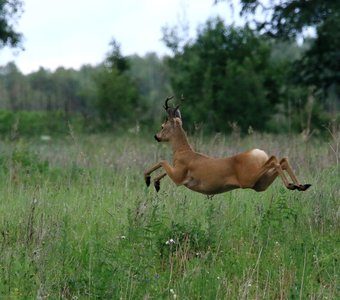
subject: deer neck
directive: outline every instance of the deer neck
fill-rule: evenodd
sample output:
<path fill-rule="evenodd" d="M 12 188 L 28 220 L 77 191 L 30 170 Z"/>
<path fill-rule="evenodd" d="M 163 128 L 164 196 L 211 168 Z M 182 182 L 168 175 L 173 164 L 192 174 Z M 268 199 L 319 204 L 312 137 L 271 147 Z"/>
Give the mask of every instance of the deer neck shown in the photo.
<path fill-rule="evenodd" d="M 172 147 L 173 153 L 187 151 L 193 151 L 193 150 L 188 141 L 186 134 L 182 128 L 179 128 L 171 139 L 170 142 L 170 143 Z"/>

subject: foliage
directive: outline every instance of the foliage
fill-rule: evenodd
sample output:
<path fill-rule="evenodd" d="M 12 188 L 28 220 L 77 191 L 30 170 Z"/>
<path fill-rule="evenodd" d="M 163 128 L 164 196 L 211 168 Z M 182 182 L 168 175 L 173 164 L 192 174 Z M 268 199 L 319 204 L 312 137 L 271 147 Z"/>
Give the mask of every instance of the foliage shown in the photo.
<path fill-rule="evenodd" d="M 255 19 L 254 22 L 258 30 L 264 32 L 272 37 L 281 38 L 293 38 L 301 34 L 306 28 L 318 26 L 330 18 L 336 17 L 340 7 L 338 1 L 330 1 L 316 0 L 305 2 L 297 0 L 290 0 L 280 1 L 276 0 L 268 2 L 257 0 L 240 0 L 241 8 L 241 15 L 251 15 L 260 14 L 266 16 L 260 20 Z M 218 0 L 214 2 L 219 2 Z"/>
<path fill-rule="evenodd" d="M 335 84 L 339 89 L 340 77 L 340 50 L 339 52 L 340 44 L 340 18 L 334 16 L 333 18 L 329 18 L 321 25 L 317 29 L 317 37 L 297 65 L 295 69 L 302 69 L 300 73 L 296 70 L 299 77 L 298 79 L 304 83 L 304 84 L 318 87 L 327 92 L 328 88 Z M 339 8 L 339 14 L 340 12 L 340 6 Z"/>
<path fill-rule="evenodd" d="M 39 135 L 56 135 L 61 134 L 66 135 L 69 131 L 69 125 L 77 131 L 83 131 L 85 128 L 83 119 L 79 115 L 75 114 L 67 116 L 62 112 L 28 112 L 26 111 L 14 112 L 6 110 L 0 110 L 0 133 L 2 136 L 6 136 L 12 139 L 22 136 L 31 137 Z"/>
<path fill-rule="evenodd" d="M 14 63 L 9 63 L 5 66 L 0 68 L 0 85 L 2 89 L 0 92 L 1 100 L 0 104 L 2 109 L 9 109 L 15 111 L 25 110 L 32 111 L 63 111 L 66 113 L 74 112 L 87 113 L 90 109 L 90 105 L 94 92 L 94 85 L 92 77 L 97 72 L 97 68 L 91 68 L 84 66 L 78 71 L 70 69 L 58 68 L 54 73 L 42 68 L 27 75 L 23 75 Z"/>
<path fill-rule="evenodd" d="M 29 147 L 24 143 L 17 143 L 11 155 L 7 160 L 7 164 L 13 169 L 18 172 L 20 171 L 24 174 L 28 174 L 32 175 L 35 173 L 47 173 L 48 169 L 48 161 L 41 159 L 37 153 L 30 151 Z"/>
<path fill-rule="evenodd" d="M 129 68 L 129 64 L 127 58 L 122 55 L 120 51 L 120 44 L 113 39 L 110 44 L 112 48 L 108 54 L 106 59 L 105 66 L 100 74 L 96 77 L 98 96 L 96 107 L 104 125 L 108 126 L 121 125 L 127 124 L 130 120 L 136 120 L 137 115 L 138 101 L 139 97 L 136 86 L 126 73 Z"/>
<path fill-rule="evenodd" d="M 313 93 L 314 90 L 298 83 L 296 79 L 296 74 L 295 70 L 299 60 L 303 56 L 305 45 L 298 47 L 295 43 L 287 42 L 273 43 L 272 47 L 271 60 L 270 66 L 273 70 L 271 78 L 268 78 L 266 83 L 270 88 L 267 87 L 268 92 L 267 97 L 274 99 L 278 99 L 276 108 L 276 112 L 268 123 L 268 128 L 273 132 L 306 132 L 316 134 L 324 132 L 325 128 L 329 123 L 329 116 L 325 113 L 325 106 L 321 104 L 323 99 L 322 95 Z"/>
<path fill-rule="evenodd" d="M 0 160 L 7 166 L 15 166 L 7 162 L 14 160 L 23 167 L 13 177 L 13 168 L 1 168 L 0 175 L 1 198 L 0 207 L 0 293 L 3 298 L 18 299 L 27 298 L 76 299 L 248 299 L 265 298 L 272 299 L 339 298 L 339 248 L 339 190 L 338 186 L 339 168 L 336 164 L 339 154 L 331 152 L 327 142 L 312 140 L 304 144 L 299 136 L 250 135 L 236 143 L 227 137 L 216 139 L 211 143 L 204 143 L 199 139 L 193 139 L 198 148 L 211 154 L 239 151 L 253 145 L 264 145 L 273 153 L 289 154 L 300 178 L 314 185 L 305 193 L 283 190 L 279 179 L 265 192 L 238 190 L 215 196 L 212 200 L 182 187 L 176 187 L 167 177 L 162 180 L 162 190 L 158 193 L 145 187 L 142 176 L 143 170 L 165 153 L 162 147 L 157 150 L 150 142 L 152 138 L 93 135 L 53 140 L 48 143 L 38 140 L 28 144 L 24 142 L 1 142 Z M 334 142 L 339 144 L 338 133 Z M 42 165 L 41 169 L 34 169 L 36 165 Z M 281 145 L 288 145 L 284 150 Z"/>
<path fill-rule="evenodd" d="M 22 73 L 20 72 L 15 64 L 11 62 L 4 67 L 0 67 L 0 76 L 1 82 L 0 80 L 1 88 L 0 92 L 1 98 L 1 107 L 3 108 L 5 107 L 14 111 L 18 110 L 23 109 L 23 104 L 27 99 L 28 90 L 29 88 L 25 79 Z"/>
<path fill-rule="evenodd" d="M 81 115 L 87 124 L 87 131 L 101 130 L 113 121 L 117 125 L 124 127 L 134 125 L 140 121 L 146 126 L 158 119 L 161 108 L 160 102 L 166 96 L 170 94 L 170 88 L 166 68 L 162 60 L 155 54 L 149 54 L 144 57 L 124 57 L 130 69 L 120 73 L 113 67 L 111 71 L 108 64 L 95 66 L 85 65 L 78 70 L 59 68 L 52 72 L 43 68 L 26 75 L 22 74 L 14 63 L 10 63 L 0 68 L 0 105 L 1 109 L 13 111 L 31 111 L 52 112 L 52 119 L 54 112 L 63 112 L 66 119 L 73 119 L 74 114 Z"/>
<path fill-rule="evenodd" d="M 274 67 L 270 65 L 270 46 L 265 39 L 259 37 L 248 28 L 240 28 L 228 27 L 219 19 L 208 21 L 200 31 L 196 40 L 186 45 L 181 53 L 175 54 L 173 58 L 169 58 L 168 62 L 171 72 L 171 81 L 173 88 L 178 95 L 183 94 L 188 98 L 183 107 L 188 109 L 188 123 L 200 122 L 197 120 L 204 120 L 205 126 L 214 131 L 228 131 L 228 124 L 237 122 L 244 132 L 251 126 L 257 130 L 267 129 L 267 124 L 271 116 L 275 111 L 275 106 L 280 99 L 274 97 L 270 97 L 270 93 L 277 93 L 275 84 L 270 83 L 276 71 Z"/>
<path fill-rule="evenodd" d="M 271 238 L 273 233 L 278 234 L 277 240 L 279 236 L 280 237 L 279 241 L 282 241 L 282 239 L 286 239 L 291 233 L 292 228 L 296 225 L 297 219 L 297 212 L 295 208 L 290 206 L 287 193 L 285 189 L 280 188 L 278 198 L 274 200 L 263 214 L 261 220 L 259 224 L 259 229 L 260 235 L 266 243 Z"/>
<path fill-rule="evenodd" d="M 137 54 L 128 58 L 121 53 L 119 43 L 113 39 L 110 45 L 110 49 L 104 62 L 96 66 L 85 65 L 78 70 L 61 68 L 51 71 L 43 68 L 26 75 L 21 73 L 14 63 L 10 63 L 0 68 L 0 109 L 15 111 L 46 112 L 58 113 L 63 112 L 66 120 L 59 126 L 64 127 L 69 122 L 73 123 L 75 119 L 87 126 L 75 126 L 91 133 L 100 130 L 121 129 L 136 132 L 143 128 L 158 126 L 163 112 L 162 105 L 166 97 L 175 94 L 180 98 L 184 97 L 183 106 L 186 127 L 190 130 L 203 128 L 211 132 L 229 132 L 236 129 L 241 130 L 243 134 L 249 130 L 280 132 L 304 132 L 307 138 L 312 134 L 323 132 L 325 127 L 329 127 L 330 119 L 334 120 L 333 126 L 337 126 L 339 104 L 337 74 L 333 69 L 337 56 L 337 43 L 329 42 L 335 36 L 328 28 L 332 29 L 337 23 L 318 27 L 318 32 L 323 32 L 324 39 L 322 43 L 309 39 L 300 45 L 294 41 L 279 41 L 265 38 L 247 26 L 240 28 L 225 25 L 220 19 L 212 19 L 200 27 L 196 40 L 185 40 L 185 32 L 180 32 L 179 27 L 163 29 L 164 41 L 173 51 L 173 55 L 161 58 L 152 52 L 140 58 Z M 5 123 L 3 132 L 8 132 L 9 124 Z M 321 49 L 325 49 L 325 55 L 320 55 Z M 27 133 L 36 131 L 29 127 Z M 325 93 L 320 93 L 321 85 Z M 10 123 L 15 124 L 12 117 Z"/>
<path fill-rule="evenodd" d="M 117 127 L 130 129 L 134 126 L 139 127 L 139 121 L 146 127 L 159 120 L 159 116 L 162 108 L 161 103 L 165 97 L 172 93 L 168 78 L 168 72 L 163 60 L 154 53 L 150 53 L 142 57 L 137 56 L 125 57 L 120 52 L 119 44 L 114 40 L 110 44 L 112 48 L 108 54 L 105 62 L 96 66 L 84 65 L 79 70 L 67 69 L 60 67 L 53 71 L 42 68 L 27 75 L 22 74 L 15 64 L 11 62 L 4 66 L 0 67 L 0 109 L 17 112 L 23 111 L 42 112 L 51 112 L 52 119 L 54 112 L 63 112 L 66 120 L 74 119 L 74 115 L 82 115 L 84 123 L 88 123 L 85 131 L 94 131 Z M 8 129 L 8 124 L 3 125 Z"/>
<path fill-rule="evenodd" d="M 172 222 L 168 228 L 163 228 L 158 234 L 158 250 L 162 265 L 172 263 L 174 259 L 183 260 L 189 260 L 206 254 L 212 247 L 214 242 L 213 240 L 213 236 L 209 236 L 208 232 L 202 229 L 202 225 L 195 223 L 193 224 L 177 223 Z"/>
<path fill-rule="evenodd" d="M 339 1 L 331 1 L 315 0 L 306 2 L 297 0 L 275 1 L 266 2 L 258 0 L 241 0 L 241 15 L 252 15 L 258 31 L 267 34 L 276 39 L 292 39 L 303 35 L 305 30 L 312 28 L 316 31 L 316 37 L 310 48 L 296 64 L 293 76 L 301 83 L 306 86 L 313 86 L 324 94 L 323 101 L 326 102 L 332 97 L 336 98 L 331 105 L 325 106 L 330 111 L 339 108 L 339 76 L 340 72 L 339 59 L 339 52 L 340 36 L 339 32 L 340 24 L 340 5 Z M 257 20 L 256 14 L 260 11 L 266 15 L 266 20 Z"/>
<path fill-rule="evenodd" d="M 98 76 L 96 80 L 98 87 L 98 97 L 96 107 L 104 126 L 125 125 L 132 120 L 136 120 L 136 109 L 138 101 L 138 95 L 134 86 L 126 75 L 119 72 L 116 68 L 110 70 L 104 69 Z"/>
<path fill-rule="evenodd" d="M 121 54 L 120 45 L 115 39 L 114 40 L 113 38 L 109 44 L 111 48 L 111 49 L 107 55 L 105 63 L 109 70 L 110 69 L 116 69 L 119 73 L 123 73 L 129 69 L 130 68 L 129 64 L 128 59 Z"/>
<path fill-rule="evenodd" d="M 21 15 L 23 2 L 20 0 L 0 0 L 0 49 L 6 46 L 15 47 L 19 47 L 22 39 L 22 34 L 17 32 L 14 26 L 15 23 L 20 16 Z"/>
<path fill-rule="evenodd" d="M 135 55 L 128 57 L 130 68 L 127 73 L 131 79 L 137 85 L 139 96 L 139 102 L 138 104 L 140 113 L 138 118 L 144 125 L 156 122 L 158 125 L 160 115 L 163 111 L 162 105 L 165 98 L 173 94 L 169 80 L 169 73 L 163 59 L 158 57 L 156 53 L 148 53 L 143 57 Z"/>

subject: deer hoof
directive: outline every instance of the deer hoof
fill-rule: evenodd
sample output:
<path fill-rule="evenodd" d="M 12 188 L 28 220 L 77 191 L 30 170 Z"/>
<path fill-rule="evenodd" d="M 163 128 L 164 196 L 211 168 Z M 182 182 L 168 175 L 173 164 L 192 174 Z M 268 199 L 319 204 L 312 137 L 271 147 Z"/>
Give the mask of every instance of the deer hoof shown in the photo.
<path fill-rule="evenodd" d="M 302 184 L 304 185 L 300 185 L 297 187 L 299 191 L 306 191 L 310 186 L 311 188 L 311 184 Z"/>
<path fill-rule="evenodd" d="M 287 188 L 291 190 L 299 189 L 298 188 L 298 186 L 292 183 L 288 183 L 288 184 Z"/>
<path fill-rule="evenodd" d="M 154 186 L 157 192 L 159 192 L 160 188 L 160 182 L 159 181 L 155 181 L 154 184 Z"/>
<path fill-rule="evenodd" d="M 145 181 L 147 186 L 149 187 L 151 181 L 151 177 L 152 176 L 149 175 L 145 176 Z"/>

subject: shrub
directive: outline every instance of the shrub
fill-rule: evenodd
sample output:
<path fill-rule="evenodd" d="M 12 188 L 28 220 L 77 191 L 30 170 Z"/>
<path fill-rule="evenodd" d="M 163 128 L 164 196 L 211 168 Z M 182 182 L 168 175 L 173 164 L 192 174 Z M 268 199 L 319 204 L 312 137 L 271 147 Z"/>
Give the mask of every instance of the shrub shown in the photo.
<path fill-rule="evenodd" d="M 15 135 L 30 136 L 46 134 L 66 134 L 69 130 L 69 125 L 71 125 L 73 129 L 79 130 L 83 129 L 83 120 L 79 114 L 75 114 L 66 116 L 64 112 L 42 112 L 24 111 L 16 112 L 4 110 L 0 110 L 0 135 Z"/>

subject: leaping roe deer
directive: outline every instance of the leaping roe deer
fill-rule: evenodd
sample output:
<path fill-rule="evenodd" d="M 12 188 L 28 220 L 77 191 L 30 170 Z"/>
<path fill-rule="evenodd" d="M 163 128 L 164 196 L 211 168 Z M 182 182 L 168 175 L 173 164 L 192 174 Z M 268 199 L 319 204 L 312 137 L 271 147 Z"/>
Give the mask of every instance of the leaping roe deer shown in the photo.
<path fill-rule="evenodd" d="M 278 176 L 281 178 L 285 187 L 291 190 L 305 191 L 312 185 L 308 184 L 301 184 L 294 173 L 289 163 L 287 158 L 283 158 L 279 161 L 275 156 L 268 156 L 263 150 L 255 149 L 229 157 L 221 158 L 213 158 L 206 155 L 195 152 L 188 142 L 187 136 L 182 127 L 181 115 L 178 106 L 174 108 L 168 106 L 168 101 L 174 97 L 168 97 L 165 101 L 164 107 L 167 113 L 167 118 L 160 131 L 155 135 L 155 139 L 159 142 L 169 142 L 172 147 L 173 153 L 173 167 L 167 161 L 162 160 L 144 172 L 144 178 L 148 187 L 150 184 L 151 178 L 150 174 L 159 168 L 163 168 L 165 172 L 154 178 L 154 185 L 157 192 L 160 190 L 160 180 L 168 175 L 176 185 L 183 185 L 192 190 L 207 195 L 212 195 L 229 191 L 239 188 L 249 188 L 259 192 L 264 191 L 269 187 Z M 292 181 L 289 181 L 284 171 L 286 171 Z"/>

